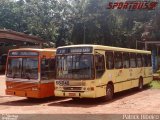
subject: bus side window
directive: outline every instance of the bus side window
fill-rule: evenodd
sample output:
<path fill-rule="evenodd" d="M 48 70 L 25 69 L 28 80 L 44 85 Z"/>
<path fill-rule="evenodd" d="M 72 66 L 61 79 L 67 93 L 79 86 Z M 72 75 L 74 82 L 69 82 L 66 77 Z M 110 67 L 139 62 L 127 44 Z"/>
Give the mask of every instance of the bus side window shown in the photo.
<path fill-rule="evenodd" d="M 51 78 L 55 78 L 56 75 L 55 72 L 56 74 L 55 69 L 55 58 L 51 58 L 50 60 L 49 58 L 49 69 Z"/>
<path fill-rule="evenodd" d="M 135 68 L 136 66 L 136 54 L 132 53 L 130 53 L 130 66 L 131 68 Z"/>
<path fill-rule="evenodd" d="M 55 78 L 55 59 L 42 59 L 41 66 L 41 76 L 42 80 L 49 80 L 50 79 Z"/>
<path fill-rule="evenodd" d="M 115 63 L 114 61 L 115 65 L 115 69 L 121 69 L 123 67 L 122 62 L 122 53 L 120 52 L 115 52 L 114 55 L 114 59 Z"/>
<path fill-rule="evenodd" d="M 129 54 L 130 53 L 123 53 L 123 68 L 129 68 L 130 67 Z"/>
<path fill-rule="evenodd" d="M 151 59 L 151 55 L 148 55 L 147 58 L 147 66 L 150 67 L 152 66 Z"/>
<path fill-rule="evenodd" d="M 95 60 L 96 74 L 96 78 L 100 78 L 103 74 L 105 72 L 105 68 L 104 55 L 95 55 Z"/>
<path fill-rule="evenodd" d="M 136 58 L 137 62 L 137 67 L 142 67 L 143 66 L 142 61 L 142 55 L 141 54 L 137 54 L 137 58 L 136 56 L 137 60 Z"/>
<path fill-rule="evenodd" d="M 105 54 L 106 58 L 106 68 L 109 69 L 113 69 L 114 67 L 114 63 L 113 52 L 109 51 L 108 50 Z"/>
<path fill-rule="evenodd" d="M 145 54 L 143 54 L 142 59 L 144 68 L 145 67 L 147 67 L 148 61 L 148 56 Z"/>

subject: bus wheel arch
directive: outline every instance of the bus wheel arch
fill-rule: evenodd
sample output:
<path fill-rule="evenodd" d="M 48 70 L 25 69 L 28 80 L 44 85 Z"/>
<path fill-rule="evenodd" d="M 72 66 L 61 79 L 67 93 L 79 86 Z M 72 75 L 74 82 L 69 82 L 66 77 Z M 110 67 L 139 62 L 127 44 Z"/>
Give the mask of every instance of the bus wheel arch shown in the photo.
<path fill-rule="evenodd" d="M 138 89 L 141 90 L 143 89 L 143 77 L 141 75 L 139 78 Z"/>
<path fill-rule="evenodd" d="M 107 85 L 106 86 L 106 97 L 105 95 L 106 100 L 112 100 L 113 99 L 114 91 L 114 85 L 112 81 L 109 81 Z"/>

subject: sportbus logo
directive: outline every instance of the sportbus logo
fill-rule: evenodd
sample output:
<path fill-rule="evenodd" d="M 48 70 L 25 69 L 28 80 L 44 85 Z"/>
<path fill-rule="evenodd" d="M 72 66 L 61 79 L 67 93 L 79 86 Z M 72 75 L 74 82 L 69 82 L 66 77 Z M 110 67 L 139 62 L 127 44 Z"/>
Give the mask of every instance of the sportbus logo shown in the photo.
<path fill-rule="evenodd" d="M 158 3 L 156 0 L 152 1 L 154 0 L 150 1 L 146 1 L 138 0 L 140 1 L 137 0 L 135 1 L 123 1 L 109 2 L 106 7 L 108 9 L 112 9 L 127 10 L 153 10 L 157 7 Z"/>

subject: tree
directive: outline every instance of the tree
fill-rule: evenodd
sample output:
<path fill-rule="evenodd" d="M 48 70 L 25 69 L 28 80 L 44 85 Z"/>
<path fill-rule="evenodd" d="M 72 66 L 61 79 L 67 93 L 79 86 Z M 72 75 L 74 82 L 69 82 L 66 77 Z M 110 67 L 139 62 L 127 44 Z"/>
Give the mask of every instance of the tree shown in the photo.
<path fill-rule="evenodd" d="M 0 5 L 0 28 L 4 28 L 26 33 L 34 35 L 41 37 L 47 41 L 55 42 L 58 44 L 55 46 L 61 46 L 71 44 L 80 44 L 84 43 L 87 44 L 96 44 L 116 46 L 123 47 L 135 48 L 135 41 L 144 39 L 155 40 L 159 40 L 160 34 L 160 29 L 159 24 L 160 18 L 159 11 L 160 11 L 159 7 L 155 10 L 149 11 L 139 10 L 135 11 L 119 10 L 114 10 L 106 9 L 106 5 L 110 0 L 53 0 L 21 0 L 17 1 L 7 0 L 1 0 Z M 151 27 L 153 29 L 147 29 Z M 117 1 L 113 0 L 111 1 Z"/>

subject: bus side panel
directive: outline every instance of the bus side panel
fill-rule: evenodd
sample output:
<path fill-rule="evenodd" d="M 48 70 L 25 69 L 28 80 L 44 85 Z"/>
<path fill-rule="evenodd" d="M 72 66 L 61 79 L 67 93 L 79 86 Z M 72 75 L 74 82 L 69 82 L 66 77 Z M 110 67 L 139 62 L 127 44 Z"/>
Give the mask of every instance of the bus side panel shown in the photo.
<path fill-rule="evenodd" d="M 100 97 L 105 96 L 106 92 L 106 85 L 98 85 L 100 86 L 96 86 L 95 95 L 95 97 Z"/>
<path fill-rule="evenodd" d="M 31 89 L 33 90 L 30 90 L 26 91 L 27 97 L 38 98 L 43 98 L 47 97 L 54 96 L 54 83 L 53 82 L 51 83 L 46 83 L 38 84 L 38 88 L 37 86 L 38 90 L 34 90 L 34 88 Z"/>
<path fill-rule="evenodd" d="M 47 97 L 54 96 L 54 82 L 49 82 L 51 83 L 46 83 L 40 84 L 40 97 L 42 98 L 43 97 Z"/>
<path fill-rule="evenodd" d="M 150 67 L 145 67 L 144 70 L 145 68 L 144 73 L 145 77 L 144 75 L 144 81 L 143 81 L 145 85 L 149 83 L 153 80 L 152 72 L 152 68 Z"/>
<path fill-rule="evenodd" d="M 116 73 L 115 78 L 116 82 L 119 82 L 119 85 L 122 86 L 118 88 L 121 88 L 117 91 L 121 91 L 129 89 L 132 87 L 131 76 L 130 75 L 130 71 L 127 67 L 127 69 L 119 69 L 117 75 Z"/>
<path fill-rule="evenodd" d="M 113 78 L 112 78 L 114 82 L 114 92 L 118 92 L 132 88 L 132 79 L 131 81 L 132 77 L 130 73 L 130 70 L 128 69 L 115 69 L 114 71 Z"/>
<path fill-rule="evenodd" d="M 131 72 L 132 78 L 131 76 L 132 82 L 132 89 L 134 87 L 138 87 L 139 83 L 139 79 L 142 75 L 142 78 L 144 76 L 143 73 L 143 68 L 142 67 L 140 68 L 132 68 Z"/>
<path fill-rule="evenodd" d="M 147 84 L 152 81 L 153 77 L 152 79 L 152 72 L 150 67 L 140 67 L 142 68 L 137 68 L 133 69 L 133 73 L 132 71 L 134 77 L 133 78 L 132 83 L 132 87 L 138 87 L 139 83 L 139 78 L 142 77 L 143 79 L 143 83 L 144 85 Z"/>
<path fill-rule="evenodd" d="M 23 97 L 31 97 L 38 98 L 39 94 L 39 91 L 33 91 L 32 89 L 38 88 L 38 84 L 36 83 L 31 83 L 19 82 L 11 81 L 13 82 L 9 81 L 6 81 L 6 88 L 7 86 L 6 90 L 6 94 L 9 95 L 13 95 Z M 28 94 L 31 93 L 33 94 Z"/>
<path fill-rule="evenodd" d="M 16 82 L 8 82 L 7 80 L 6 85 L 7 86 L 6 93 L 8 95 L 13 95 L 23 97 L 38 98 L 42 98 L 47 97 L 54 96 L 54 85 L 53 81 L 52 83 L 41 84 L 37 83 L 32 83 Z"/>

